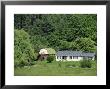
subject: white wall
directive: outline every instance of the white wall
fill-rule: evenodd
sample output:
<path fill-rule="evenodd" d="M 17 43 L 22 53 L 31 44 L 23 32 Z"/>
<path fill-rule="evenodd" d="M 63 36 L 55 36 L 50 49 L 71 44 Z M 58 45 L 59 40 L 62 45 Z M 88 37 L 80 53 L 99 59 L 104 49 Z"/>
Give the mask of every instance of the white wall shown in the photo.
<path fill-rule="evenodd" d="M 79 61 L 83 59 L 83 57 L 78 57 L 78 59 L 73 59 L 73 56 L 71 60 L 69 57 L 68 55 L 67 58 L 68 59 L 62 59 L 62 56 L 60 60 L 60 56 L 58 59 L 56 55 L 56 61 Z M 95 57 L 93 57 L 92 60 L 95 60 Z"/>
<path fill-rule="evenodd" d="M 83 58 L 82 57 L 78 57 L 78 59 L 72 59 L 74 58 L 70 59 L 68 55 L 66 60 L 64 59 L 60 59 L 60 56 L 57 60 L 57 55 L 56 57 L 56 61 L 79 61 Z"/>

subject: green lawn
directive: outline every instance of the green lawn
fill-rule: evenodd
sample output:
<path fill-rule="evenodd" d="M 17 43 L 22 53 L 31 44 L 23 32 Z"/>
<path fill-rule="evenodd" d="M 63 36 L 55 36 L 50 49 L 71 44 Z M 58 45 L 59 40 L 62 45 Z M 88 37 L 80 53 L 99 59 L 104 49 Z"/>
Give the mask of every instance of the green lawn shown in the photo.
<path fill-rule="evenodd" d="M 22 67 L 16 68 L 14 70 L 14 75 L 17 76 L 96 76 L 97 74 L 96 61 L 92 61 L 92 68 L 80 68 L 79 66 L 79 62 L 60 62 L 54 61 L 51 63 L 47 63 L 47 61 L 37 61 L 35 65 Z"/>

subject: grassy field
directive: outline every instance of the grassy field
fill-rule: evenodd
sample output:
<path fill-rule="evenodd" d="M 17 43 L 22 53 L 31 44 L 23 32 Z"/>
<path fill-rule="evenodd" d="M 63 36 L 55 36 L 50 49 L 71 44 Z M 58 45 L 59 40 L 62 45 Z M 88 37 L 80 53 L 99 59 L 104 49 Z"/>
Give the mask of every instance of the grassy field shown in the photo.
<path fill-rule="evenodd" d="M 90 68 L 82 68 L 78 66 L 80 66 L 79 62 L 60 62 L 54 61 L 51 63 L 47 63 L 47 61 L 37 61 L 35 65 L 22 67 L 16 68 L 14 70 L 14 75 L 17 76 L 96 76 L 97 74 L 96 61 L 92 61 L 92 67 Z"/>

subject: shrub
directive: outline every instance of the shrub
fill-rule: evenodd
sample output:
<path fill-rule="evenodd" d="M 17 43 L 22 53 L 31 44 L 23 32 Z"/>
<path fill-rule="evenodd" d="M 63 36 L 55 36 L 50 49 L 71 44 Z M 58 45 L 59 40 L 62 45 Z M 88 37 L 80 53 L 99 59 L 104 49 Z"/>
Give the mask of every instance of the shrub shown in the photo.
<path fill-rule="evenodd" d="M 92 65 L 91 60 L 84 59 L 80 61 L 80 67 L 83 68 L 91 68 Z"/>
<path fill-rule="evenodd" d="M 50 63 L 55 59 L 55 57 L 51 55 L 50 54 L 47 58 L 47 62 Z"/>
<path fill-rule="evenodd" d="M 19 67 L 27 65 L 31 64 L 29 63 L 33 61 L 34 61 L 35 57 L 34 49 L 32 47 L 31 42 L 30 44 L 29 34 L 23 30 L 15 30 L 14 34 L 15 32 L 14 37 L 14 66 L 16 67 L 20 66 Z"/>

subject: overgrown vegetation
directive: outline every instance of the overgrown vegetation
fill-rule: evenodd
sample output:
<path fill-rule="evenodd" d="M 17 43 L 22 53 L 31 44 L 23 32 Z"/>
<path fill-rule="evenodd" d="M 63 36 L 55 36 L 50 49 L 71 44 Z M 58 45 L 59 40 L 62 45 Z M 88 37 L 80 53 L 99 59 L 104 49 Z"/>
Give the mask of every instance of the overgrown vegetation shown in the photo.
<path fill-rule="evenodd" d="M 19 68 L 15 68 L 15 76 L 96 76 L 97 74 L 96 65 L 96 61 L 91 61 L 92 65 L 91 68 L 81 68 L 80 66 L 80 62 L 76 61 L 77 62 L 71 62 L 67 61 L 58 63 L 60 62 L 58 61 L 52 61 L 52 63 L 47 63 L 46 59 L 45 61 L 38 61 L 35 63 L 37 64 L 32 66 L 28 67 L 30 66 Z M 60 66 L 58 65 L 61 64 Z"/>
<path fill-rule="evenodd" d="M 47 58 L 47 62 L 50 63 L 54 60 L 55 60 L 55 57 L 51 55 L 50 54 Z"/>
<path fill-rule="evenodd" d="M 97 34 L 96 36 L 97 30 L 97 15 L 95 14 L 15 14 L 14 17 L 14 27 L 15 31 L 14 42 L 14 63 L 15 67 L 29 65 L 34 64 L 34 60 L 36 60 L 38 53 L 41 48 L 52 48 L 56 50 L 56 51 L 61 50 L 71 50 L 92 52 L 96 52 L 97 40 Z"/>
<path fill-rule="evenodd" d="M 92 63 L 91 60 L 84 59 L 80 61 L 80 67 L 83 68 L 91 68 L 92 67 Z"/>
<path fill-rule="evenodd" d="M 30 36 L 30 40 L 32 44 L 35 51 L 37 51 L 42 48 L 53 48 L 57 51 L 58 50 L 77 50 L 81 51 L 96 52 L 97 34 L 96 36 L 97 30 L 97 15 L 95 14 L 15 14 L 14 17 L 14 25 L 15 29 L 22 29 L 27 32 Z"/>
<path fill-rule="evenodd" d="M 32 44 L 30 42 L 28 33 L 23 30 L 15 30 L 14 33 L 15 33 L 14 37 L 15 35 L 14 44 L 14 65 L 15 67 L 29 65 L 34 61 L 35 57 L 34 49 L 32 48 Z"/>

